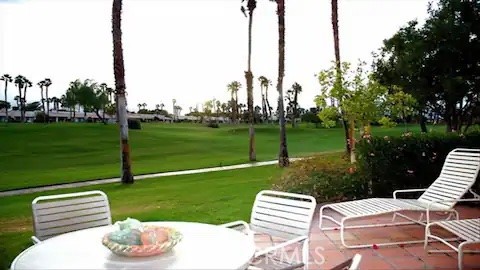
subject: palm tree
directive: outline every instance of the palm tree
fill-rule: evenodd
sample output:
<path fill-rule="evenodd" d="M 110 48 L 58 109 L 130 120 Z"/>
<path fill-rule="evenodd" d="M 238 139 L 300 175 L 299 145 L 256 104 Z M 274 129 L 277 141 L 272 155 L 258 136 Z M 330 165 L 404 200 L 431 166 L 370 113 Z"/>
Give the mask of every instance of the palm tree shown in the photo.
<path fill-rule="evenodd" d="M 247 0 L 247 8 L 241 5 L 241 10 L 245 16 L 249 19 L 248 26 L 248 53 L 247 70 L 245 73 L 246 82 L 247 90 L 247 98 L 249 126 L 249 161 L 256 161 L 255 144 L 254 116 L 253 95 L 253 74 L 251 70 L 251 65 L 252 31 L 253 13 L 256 6 L 256 0 Z M 246 11 L 248 11 L 248 16 L 247 16 Z M 243 3 L 246 0 L 242 0 Z"/>
<path fill-rule="evenodd" d="M 175 122 L 176 118 L 176 99 L 172 99 L 173 107 L 172 106 L 173 113 L 172 111 L 173 115 L 173 119 Z"/>
<path fill-rule="evenodd" d="M 8 103 L 7 96 L 8 83 L 10 83 L 12 82 L 12 78 L 9 74 L 5 74 L 0 77 L 0 80 L 5 82 L 4 93 L 4 97 L 6 105 Z M 5 111 L 6 115 L 6 122 L 10 121 L 9 120 L 8 112 L 8 108 L 7 107 Z"/>
<path fill-rule="evenodd" d="M 289 163 L 286 132 L 284 111 L 283 92 L 283 79 L 284 75 L 285 53 L 285 0 L 270 0 L 276 2 L 277 6 L 278 28 L 279 37 L 278 42 L 278 69 L 277 90 L 279 95 L 278 100 L 278 104 L 280 131 L 280 143 L 278 161 L 280 167 L 287 167 Z"/>
<path fill-rule="evenodd" d="M 121 178 L 123 183 L 134 183 L 133 175 L 131 170 L 130 149 L 128 141 L 128 126 L 126 102 L 125 89 L 126 89 L 125 80 L 125 72 L 123 54 L 121 22 L 122 0 L 113 0 L 112 11 L 112 27 L 113 49 L 114 67 L 115 87 L 117 106 L 117 113 L 120 130 L 122 161 L 122 174 Z"/>
<path fill-rule="evenodd" d="M 238 123 L 239 108 L 238 103 L 238 92 L 239 90 L 242 86 L 240 82 L 236 81 L 232 81 L 231 83 L 227 85 L 228 90 L 231 94 L 232 105 L 233 117 L 232 117 L 233 122 Z"/>
<path fill-rule="evenodd" d="M 14 97 L 15 102 L 16 100 L 17 109 L 21 108 L 20 107 L 20 95 L 19 97 L 18 95 Z"/>
<path fill-rule="evenodd" d="M 265 97 L 264 89 L 268 88 L 268 79 L 264 76 L 260 76 L 258 79 L 260 83 L 261 94 L 262 98 L 262 112 L 264 120 L 264 121 L 268 121 L 268 116 L 267 105 Z"/>
<path fill-rule="evenodd" d="M 156 104 L 155 106 L 156 110 L 157 115 L 159 112 L 160 104 Z"/>
<path fill-rule="evenodd" d="M 336 84 L 340 86 L 342 85 L 341 64 L 340 52 L 339 37 L 338 11 L 338 0 L 331 0 L 332 15 L 331 15 L 334 43 L 335 60 L 336 66 Z M 344 112 L 341 111 L 343 121 L 345 142 L 346 152 L 349 156 L 351 153 L 351 149 L 349 137 L 349 128 L 344 116 Z M 333 97 L 331 101 L 333 107 L 334 103 Z"/>
<path fill-rule="evenodd" d="M 147 104 L 146 103 L 142 103 L 142 107 L 145 111 L 146 109 Z"/>
<path fill-rule="evenodd" d="M 47 78 L 45 78 L 44 83 L 45 81 L 44 87 L 45 85 L 45 96 L 47 103 L 46 119 L 47 118 L 49 121 L 49 108 L 51 99 L 49 99 L 48 94 L 48 90 L 50 85 L 52 84 L 51 79 Z"/>
<path fill-rule="evenodd" d="M 111 88 L 107 86 L 106 88 L 106 92 L 108 96 L 108 99 L 109 103 L 113 103 L 113 100 L 112 95 L 114 92 L 115 91 Z"/>
<path fill-rule="evenodd" d="M 45 110 L 45 106 L 44 91 L 45 81 L 43 80 L 39 82 L 36 84 L 40 87 L 41 95 L 42 110 L 45 112 L 46 108 Z"/>
<path fill-rule="evenodd" d="M 59 100 L 58 98 L 54 96 L 54 97 L 51 98 L 51 100 L 53 104 L 53 109 L 56 111 L 60 110 L 59 109 Z"/>
<path fill-rule="evenodd" d="M 31 81 L 25 78 L 24 84 L 23 95 L 22 101 L 23 103 L 22 109 L 23 111 L 23 122 L 26 122 L 26 97 L 27 89 L 31 87 L 33 85 Z"/>
<path fill-rule="evenodd" d="M 164 108 L 165 106 L 162 102 L 160 105 L 160 110 L 161 112 Z"/>
<path fill-rule="evenodd" d="M 25 79 L 27 78 L 23 77 L 25 76 L 19 75 L 15 77 L 14 82 L 15 86 L 19 87 L 18 88 L 19 96 L 18 94 L 17 106 L 20 111 L 21 116 L 21 120 L 22 122 L 24 118 L 23 115 L 23 111 L 22 92 L 23 87 L 24 89 Z"/>
<path fill-rule="evenodd" d="M 292 118 L 292 127 L 296 127 L 296 119 L 298 112 L 298 96 L 302 91 L 302 86 L 296 82 L 292 85 L 293 96 L 294 95 L 293 99 Z"/>

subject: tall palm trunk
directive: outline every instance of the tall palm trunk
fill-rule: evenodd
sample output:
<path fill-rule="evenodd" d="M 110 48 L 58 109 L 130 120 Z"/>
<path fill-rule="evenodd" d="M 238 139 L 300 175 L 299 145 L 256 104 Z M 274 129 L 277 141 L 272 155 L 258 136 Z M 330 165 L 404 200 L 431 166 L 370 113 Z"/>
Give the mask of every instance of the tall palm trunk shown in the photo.
<path fill-rule="evenodd" d="M 27 86 L 28 88 L 27 84 L 28 84 L 27 82 L 24 86 L 23 93 L 23 98 L 21 99 L 22 109 L 22 122 L 26 122 L 26 98 Z"/>
<path fill-rule="evenodd" d="M 20 85 L 19 83 L 18 88 L 18 92 L 19 92 L 17 104 L 18 110 L 20 110 L 20 121 L 23 121 L 23 108 L 22 95 L 22 91 L 23 85 Z"/>
<path fill-rule="evenodd" d="M 249 161 L 256 161 L 255 140 L 254 119 L 253 96 L 253 75 L 251 69 L 251 58 L 252 36 L 252 26 L 254 6 L 253 7 L 249 5 L 249 13 L 248 36 L 248 69 L 245 73 L 247 89 L 247 101 L 249 120 Z"/>
<path fill-rule="evenodd" d="M 49 112 L 50 104 L 50 100 L 48 96 L 48 88 L 50 87 L 46 86 L 45 89 L 45 95 L 47 107 L 46 116 L 47 122 L 50 122 Z"/>
<path fill-rule="evenodd" d="M 133 175 L 131 170 L 130 149 L 128 141 L 128 126 L 126 102 L 125 89 L 126 89 L 125 80 L 125 73 L 123 55 L 121 23 L 122 0 L 113 0 L 112 13 L 112 28 L 113 46 L 114 72 L 115 82 L 118 113 L 118 120 L 120 129 L 121 151 L 121 157 L 122 183 L 134 183 Z"/>
<path fill-rule="evenodd" d="M 338 12 L 338 0 L 331 0 L 332 15 L 331 16 L 333 33 L 334 41 L 334 47 L 336 67 L 336 80 L 337 85 L 342 85 L 341 64 L 339 38 Z M 341 111 L 342 118 L 342 122 L 344 129 L 344 133 L 346 152 L 349 156 L 351 153 L 351 147 L 349 137 L 349 126 L 347 120 L 345 119 L 345 115 L 343 111 Z M 333 107 L 335 104 L 333 98 L 332 98 L 331 102 Z M 338 104 L 339 106 L 342 104 Z"/>
<path fill-rule="evenodd" d="M 235 108 L 236 120 L 236 124 L 240 123 L 241 117 L 240 110 L 238 102 L 238 88 L 235 92 Z"/>
<path fill-rule="evenodd" d="M 263 92 L 263 90 L 261 94 L 262 100 L 262 109 L 263 121 L 266 122 L 268 121 L 268 115 L 266 103 L 265 96 Z"/>
<path fill-rule="evenodd" d="M 295 90 L 294 97 L 294 103 L 292 122 L 292 128 L 295 128 L 297 125 L 296 120 L 298 104 L 298 92 L 299 91 Z"/>
<path fill-rule="evenodd" d="M 5 86 L 4 91 L 5 105 L 9 104 L 8 103 L 7 94 L 8 82 L 8 78 L 5 78 Z M 9 122 L 8 107 L 6 107 L 5 110 L 6 118 L 6 120 L 7 124 Z"/>
<path fill-rule="evenodd" d="M 272 119 L 272 111 L 271 107 L 269 103 L 268 94 L 268 85 L 270 82 L 265 86 L 265 100 L 268 111 L 268 121 L 271 121 Z"/>
<path fill-rule="evenodd" d="M 45 102 L 43 90 L 43 86 L 40 86 L 41 92 L 41 97 L 42 109 L 45 113 Z"/>
<path fill-rule="evenodd" d="M 288 155 L 287 142 L 285 120 L 284 112 L 283 91 L 284 64 L 285 60 L 285 0 L 277 0 L 278 31 L 279 32 L 278 47 L 279 52 L 278 57 L 279 64 L 278 69 L 277 90 L 279 95 L 278 102 L 279 115 L 280 133 L 280 146 L 278 160 L 280 167 L 285 167 L 289 166 L 289 159 Z"/>

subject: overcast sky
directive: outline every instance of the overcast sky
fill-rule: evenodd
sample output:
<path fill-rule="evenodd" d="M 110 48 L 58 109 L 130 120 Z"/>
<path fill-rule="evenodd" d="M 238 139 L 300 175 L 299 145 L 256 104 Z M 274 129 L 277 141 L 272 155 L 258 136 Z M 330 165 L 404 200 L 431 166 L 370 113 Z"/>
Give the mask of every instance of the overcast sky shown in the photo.
<path fill-rule="evenodd" d="M 133 111 L 138 103 L 147 103 L 152 110 L 156 104 L 164 103 L 170 112 L 174 97 L 186 113 L 189 107 L 213 98 L 225 101 L 229 98 L 225 85 L 236 79 L 245 85 L 244 72 L 246 68 L 248 21 L 240 11 L 240 0 L 124 0 L 123 15 L 123 39 L 129 109 Z M 15 76 L 21 73 L 35 83 L 44 78 L 51 78 L 50 96 L 60 97 L 68 87 L 68 83 L 76 79 L 92 79 L 114 86 L 111 26 L 111 0 L 0 0 L 0 73 Z M 319 88 L 314 74 L 329 66 L 334 57 L 330 13 L 330 0 L 286 0 L 286 61 L 284 85 L 285 92 L 295 81 L 304 87 L 299 101 L 302 107 L 314 106 L 313 99 Z M 356 62 L 358 58 L 371 62 L 371 51 L 381 47 L 383 39 L 388 38 L 409 20 L 416 19 L 423 21 L 427 15 L 428 0 L 339 0 L 340 45 L 342 61 Z M 276 12 L 276 5 L 266 0 L 259 0 L 254 14 L 252 68 L 254 76 L 255 105 L 260 104 L 258 77 L 263 75 L 275 82 L 270 93 L 270 104 L 275 104 L 276 94 L 278 37 Z M 39 87 L 32 87 L 27 94 L 27 101 L 40 100 Z M 240 102 L 247 103 L 245 86 L 240 92 Z M 16 94 L 15 89 L 10 87 L 10 101 Z M 0 94 L 3 100 L 3 84 Z"/>

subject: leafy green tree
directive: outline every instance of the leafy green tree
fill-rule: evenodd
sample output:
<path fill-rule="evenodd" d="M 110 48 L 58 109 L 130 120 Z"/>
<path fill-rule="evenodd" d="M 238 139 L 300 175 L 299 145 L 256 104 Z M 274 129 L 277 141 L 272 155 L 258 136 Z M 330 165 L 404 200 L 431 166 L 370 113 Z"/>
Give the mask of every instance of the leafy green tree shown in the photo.
<path fill-rule="evenodd" d="M 315 101 L 321 110 L 318 115 L 321 120 L 324 127 L 333 127 L 340 116 L 348 124 L 348 138 L 347 142 L 350 146 L 350 153 L 351 163 L 355 162 L 355 127 L 358 125 L 362 127 L 362 133 L 370 134 L 370 123 L 381 117 L 384 97 L 387 89 L 374 80 L 373 76 L 368 76 L 364 70 L 365 62 L 360 62 L 355 70 L 351 70 L 349 63 L 343 63 L 342 71 L 344 76 L 342 76 L 342 86 L 338 82 L 335 65 L 326 70 L 321 71 L 318 76 L 321 87 L 321 94 L 315 97 Z M 331 99 L 340 100 L 339 107 L 327 105 L 327 100 Z"/>
<path fill-rule="evenodd" d="M 11 104 L 8 102 L 4 101 L 0 101 L 0 111 L 1 109 L 5 109 L 7 110 L 11 108 Z"/>
<path fill-rule="evenodd" d="M 414 115 L 416 111 L 416 107 L 417 103 L 415 99 L 412 95 L 406 93 L 400 90 L 388 96 L 386 102 L 386 107 L 390 112 L 392 117 L 397 117 L 403 120 L 405 129 L 405 132 L 408 131 L 407 122 L 407 117 Z"/>
<path fill-rule="evenodd" d="M 81 85 L 81 80 L 77 80 L 73 82 L 70 82 L 69 87 L 64 95 L 62 96 L 61 101 L 63 107 L 69 108 L 70 115 L 70 119 L 75 118 L 76 111 L 75 107 L 76 107 L 78 103 L 77 96 L 79 89 Z"/>
<path fill-rule="evenodd" d="M 437 7 L 428 6 L 429 17 L 421 27 L 417 21 L 411 21 L 390 38 L 385 41 L 374 63 L 375 75 L 380 82 L 391 89 L 395 86 L 400 87 L 404 92 L 412 95 L 418 102 L 417 109 L 419 113 L 423 131 L 426 131 L 424 116 L 429 110 L 442 115 L 446 122 L 447 132 L 455 131 L 464 132 L 470 127 L 474 119 L 480 115 L 480 110 L 476 109 L 480 106 L 480 81 L 478 77 L 480 70 L 480 42 L 479 38 L 480 20 L 480 6 L 478 1 L 468 0 L 440 0 Z"/>
<path fill-rule="evenodd" d="M 12 82 L 13 81 L 11 75 L 7 74 L 5 74 L 0 77 L 0 81 L 4 81 L 4 98 L 5 104 L 9 104 L 8 101 L 7 97 L 8 91 L 8 84 Z M 9 121 L 8 110 L 10 107 L 11 106 L 7 106 L 5 112 L 6 110 L 6 120 L 4 121 L 8 122 Z"/>
<path fill-rule="evenodd" d="M 309 111 L 305 112 L 301 117 L 302 122 L 309 123 L 313 123 L 317 129 L 318 127 L 321 122 L 320 118 L 318 116 L 318 111 L 317 113 L 315 109 L 315 112 Z"/>
<path fill-rule="evenodd" d="M 37 101 L 34 102 L 25 104 L 25 106 L 24 110 L 27 111 L 36 111 L 40 109 L 41 107 L 41 103 Z"/>

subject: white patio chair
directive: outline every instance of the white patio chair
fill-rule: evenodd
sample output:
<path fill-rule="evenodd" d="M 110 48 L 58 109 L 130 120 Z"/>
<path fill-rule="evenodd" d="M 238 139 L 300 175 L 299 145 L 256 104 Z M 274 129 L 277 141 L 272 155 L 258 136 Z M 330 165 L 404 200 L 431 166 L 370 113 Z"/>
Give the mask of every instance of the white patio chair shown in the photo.
<path fill-rule="evenodd" d="M 359 266 L 361 261 L 362 256 L 359 254 L 355 254 L 353 258 L 351 258 L 332 268 L 329 270 L 359 270 Z"/>
<path fill-rule="evenodd" d="M 373 243 L 371 244 L 347 245 L 344 238 L 344 231 L 348 228 L 363 228 L 380 227 L 413 224 L 419 224 L 424 226 L 430 222 L 430 214 L 433 212 L 448 213 L 446 220 L 451 219 L 453 215 L 458 221 L 458 212 L 453 208 L 468 191 L 476 197 L 480 197 L 471 188 L 475 182 L 479 172 L 480 164 L 480 149 L 474 149 L 458 148 L 451 151 L 447 156 L 439 177 L 426 189 L 418 189 L 396 190 L 393 194 L 393 198 L 374 198 L 323 205 L 320 209 L 319 226 L 322 230 L 327 230 L 338 229 L 338 227 L 322 227 L 323 218 L 329 220 L 340 226 L 340 236 L 342 244 L 348 248 L 358 248 L 371 247 Z M 351 226 L 344 226 L 347 221 L 385 214 L 393 213 L 393 218 L 392 223 L 386 224 L 371 224 Z M 415 192 L 424 191 L 422 195 L 417 199 L 405 199 L 397 198 L 397 194 L 402 193 Z M 385 243 L 374 243 L 378 246 L 384 246 L 402 244 L 420 243 L 424 240 L 416 240 L 414 241 L 393 242 Z M 324 214 L 325 209 L 330 209 L 338 213 L 343 216 L 341 220 L 337 220 L 330 216 Z M 399 212 L 410 212 L 421 213 L 419 218 L 415 219 Z M 398 216 L 408 220 L 408 222 L 401 222 L 393 223 Z"/>
<path fill-rule="evenodd" d="M 284 269 L 282 270 L 302 268 L 308 269 L 309 251 L 309 237 L 310 229 L 316 205 L 316 200 L 312 196 L 276 191 L 265 190 L 257 193 L 253 206 L 249 225 L 243 221 L 237 221 L 220 225 L 230 228 L 240 228 L 254 240 L 254 234 L 267 235 L 270 240 L 271 246 L 263 249 L 258 248 L 255 254 L 249 269 Z M 301 244 L 302 249 L 301 260 L 288 260 L 295 256 L 281 253 L 279 258 L 275 253 L 280 252 L 284 252 L 285 248 L 294 244 Z M 281 243 L 274 243 L 273 237 L 280 238 Z"/>
<path fill-rule="evenodd" d="M 441 242 L 447 246 L 451 248 L 451 250 L 428 250 L 429 253 L 448 252 L 458 252 L 458 267 L 460 270 L 463 269 L 463 253 L 480 253 L 480 250 L 465 251 L 464 248 L 465 246 L 475 244 L 480 244 L 480 218 L 475 219 L 468 219 L 460 220 L 442 221 L 430 223 L 426 227 L 424 248 L 427 249 L 428 243 L 430 238 Z M 453 245 L 446 240 L 439 236 L 431 234 L 431 226 L 439 226 L 457 236 L 461 243 L 457 247 Z"/>
<path fill-rule="evenodd" d="M 32 202 L 33 226 L 35 235 L 31 237 L 33 242 L 36 243 L 57 235 L 78 230 L 112 224 L 110 209 L 108 199 L 105 193 L 98 191 L 83 192 L 55 195 L 37 197 Z"/>

